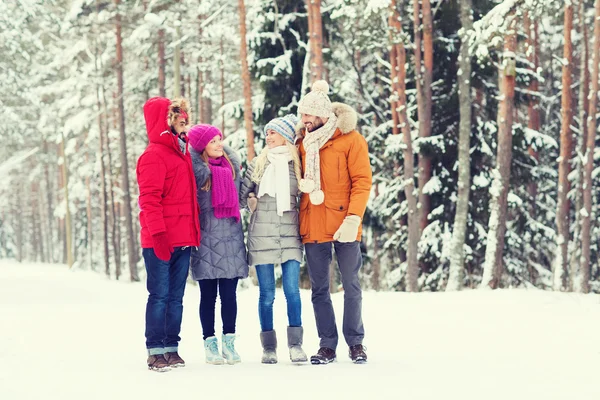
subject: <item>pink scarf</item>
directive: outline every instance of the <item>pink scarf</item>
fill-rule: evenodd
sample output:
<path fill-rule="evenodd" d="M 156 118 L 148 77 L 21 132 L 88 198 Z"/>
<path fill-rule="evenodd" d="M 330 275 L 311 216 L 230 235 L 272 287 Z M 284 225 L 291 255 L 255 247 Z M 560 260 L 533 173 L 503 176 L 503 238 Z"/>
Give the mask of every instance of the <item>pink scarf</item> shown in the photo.
<path fill-rule="evenodd" d="M 238 223 L 240 219 L 240 215 L 237 190 L 234 182 L 232 169 L 229 163 L 225 157 L 220 157 L 216 159 L 210 159 L 208 164 L 212 177 L 212 193 L 211 197 L 215 218 L 227 218 L 234 217 Z"/>

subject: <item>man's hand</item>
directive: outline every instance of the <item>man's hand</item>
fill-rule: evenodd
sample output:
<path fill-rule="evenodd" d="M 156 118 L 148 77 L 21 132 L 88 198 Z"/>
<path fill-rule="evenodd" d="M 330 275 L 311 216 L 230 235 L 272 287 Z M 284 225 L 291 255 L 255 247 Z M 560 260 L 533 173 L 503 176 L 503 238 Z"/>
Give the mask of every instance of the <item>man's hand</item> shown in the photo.
<path fill-rule="evenodd" d="M 350 215 L 346 216 L 344 220 L 338 229 L 333 236 L 333 239 L 342 242 L 346 243 L 356 241 L 359 228 L 361 222 L 361 218 L 356 215 Z"/>
<path fill-rule="evenodd" d="M 169 261 L 174 250 L 173 246 L 171 245 L 165 232 L 161 232 L 163 233 L 156 234 L 152 236 L 154 252 L 157 257 L 161 260 L 165 261 Z"/>

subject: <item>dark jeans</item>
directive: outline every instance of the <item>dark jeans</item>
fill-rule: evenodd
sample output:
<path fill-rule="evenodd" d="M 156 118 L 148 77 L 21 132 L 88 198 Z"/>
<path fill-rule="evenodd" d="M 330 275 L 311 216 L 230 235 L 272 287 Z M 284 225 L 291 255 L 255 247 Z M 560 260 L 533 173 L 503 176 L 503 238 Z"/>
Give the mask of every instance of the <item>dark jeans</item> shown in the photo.
<path fill-rule="evenodd" d="M 157 258 L 152 248 L 144 248 L 142 252 L 144 258 L 147 275 L 147 289 L 149 293 L 146 309 L 146 326 L 145 330 L 146 346 L 150 354 L 161 354 L 167 351 L 176 351 L 180 339 L 179 335 L 181 327 L 183 307 L 182 303 L 189 269 L 191 248 L 176 247 L 169 261 L 164 261 Z"/>
<path fill-rule="evenodd" d="M 203 334 L 204 339 L 215 335 L 215 306 L 218 291 L 221 302 L 221 315 L 223 327 L 223 334 L 235 333 L 235 328 L 237 313 L 237 301 L 236 294 L 238 278 L 231 279 L 206 279 L 198 281 L 200 289 L 200 307 L 199 311 Z"/>
<path fill-rule="evenodd" d="M 325 243 L 306 243 L 305 247 L 308 269 L 312 287 L 312 300 L 318 333 L 320 340 L 320 346 L 330 348 L 335 350 L 338 343 L 338 333 L 329 290 L 329 268 L 332 258 L 332 242 Z M 362 319 L 362 293 L 358 276 L 359 271 L 362 265 L 362 258 L 359 241 L 344 243 L 335 241 L 333 245 L 336 253 L 338 266 L 340 271 L 344 290 L 344 305 L 343 326 L 342 330 L 347 344 L 350 346 L 363 343 L 364 329 Z"/>
<path fill-rule="evenodd" d="M 282 269 L 282 285 L 287 304 L 288 325 L 292 327 L 298 327 L 302 326 L 301 317 L 301 300 L 299 288 L 299 283 L 300 263 L 295 260 L 288 260 L 281 265 Z M 273 306 L 275 298 L 276 287 L 276 283 L 273 264 L 263 264 L 261 265 L 256 265 L 256 269 L 260 292 L 259 299 L 259 318 L 261 326 L 261 330 L 264 332 L 273 330 Z"/>

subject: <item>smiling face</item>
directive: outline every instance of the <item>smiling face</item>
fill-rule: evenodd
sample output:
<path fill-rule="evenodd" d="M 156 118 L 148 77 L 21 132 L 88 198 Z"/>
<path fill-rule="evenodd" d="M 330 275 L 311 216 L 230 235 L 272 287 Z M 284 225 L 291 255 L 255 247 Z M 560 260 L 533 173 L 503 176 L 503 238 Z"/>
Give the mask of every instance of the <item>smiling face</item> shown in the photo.
<path fill-rule="evenodd" d="M 205 150 L 207 157 L 215 159 L 220 157 L 224 155 L 223 147 L 223 143 L 220 136 L 216 135 L 206 146 Z"/>
<path fill-rule="evenodd" d="M 285 145 L 286 141 L 286 139 L 285 138 L 275 131 L 271 129 L 269 129 L 266 133 L 266 140 L 267 146 L 269 149 Z"/>
<path fill-rule="evenodd" d="M 306 129 L 307 132 L 312 132 L 323 126 L 328 120 L 328 118 L 322 118 L 317 116 L 306 114 L 301 114 L 301 119 L 303 124 Z"/>

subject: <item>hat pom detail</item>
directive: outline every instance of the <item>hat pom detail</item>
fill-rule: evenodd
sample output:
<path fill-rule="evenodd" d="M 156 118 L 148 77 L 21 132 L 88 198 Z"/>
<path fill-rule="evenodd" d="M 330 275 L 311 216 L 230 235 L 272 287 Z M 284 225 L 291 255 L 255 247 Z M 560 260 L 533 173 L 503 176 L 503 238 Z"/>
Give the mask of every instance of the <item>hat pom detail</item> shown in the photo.
<path fill-rule="evenodd" d="M 319 191 L 315 191 L 309 194 L 309 198 L 312 204 L 315 205 L 319 205 L 323 203 L 324 201 L 324 192 L 321 190 L 317 190 Z"/>
<path fill-rule="evenodd" d="M 308 179 L 301 179 L 299 183 L 299 188 L 301 192 L 306 193 L 310 193 L 314 190 L 315 184 L 314 180 Z"/>
<path fill-rule="evenodd" d="M 315 82 L 314 82 L 312 86 L 312 91 L 320 91 L 325 93 L 326 95 L 329 91 L 329 87 L 328 83 L 324 80 L 319 80 Z"/>

